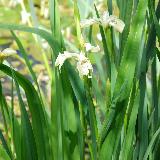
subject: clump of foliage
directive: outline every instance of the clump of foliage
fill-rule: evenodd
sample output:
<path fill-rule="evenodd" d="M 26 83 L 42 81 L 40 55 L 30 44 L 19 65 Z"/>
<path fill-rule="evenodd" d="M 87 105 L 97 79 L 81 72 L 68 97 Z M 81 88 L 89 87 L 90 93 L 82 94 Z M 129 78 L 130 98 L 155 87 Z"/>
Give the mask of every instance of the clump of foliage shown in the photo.
<path fill-rule="evenodd" d="M 40 29 L 36 17 L 33 0 L 28 0 L 27 6 L 30 8 L 32 21 L 25 25 L 11 24 L 3 22 L 0 23 L 0 31 L 8 30 L 11 34 L 18 47 L 29 71 L 32 81 L 28 80 L 23 74 L 16 70 L 10 65 L 0 60 L 0 73 L 11 78 L 11 97 L 10 104 L 6 99 L 3 89 L 3 81 L 0 82 L 0 108 L 3 121 L 0 133 L 0 159 L 11 160 L 61 160 L 66 159 L 81 160 L 86 159 L 99 160 L 130 160 L 132 159 L 155 160 L 159 159 L 160 143 L 160 55 L 159 49 L 160 39 L 160 26 L 159 22 L 160 14 L 160 0 L 117 0 L 116 1 L 108 0 L 107 3 L 109 14 L 113 16 L 113 5 L 116 5 L 119 13 L 119 19 L 123 20 L 125 26 L 123 31 L 118 27 L 111 23 L 106 26 L 100 18 L 101 12 L 96 3 L 90 6 L 86 2 L 83 6 L 81 2 L 73 1 L 70 7 L 74 9 L 74 19 L 71 20 L 74 25 L 73 34 L 75 37 L 73 45 L 67 41 L 65 36 L 61 31 L 62 22 L 57 0 L 49 0 L 50 18 L 50 30 Z M 29 59 L 27 51 L 23 45 L 16 31 L 32 33 L 36 35 L 36 39 L 37 47 L 41 47 L 41 39 L 45 39 L 51 49 L 50 52 L 51 65 L 49 65 L 47 56 L 42 54 L 43 59 L 50 81 L 50 102 L 47 101 L 46 96 L 43 91 L 37 80 L 37 74 L 33 69 Z M 90 22 L 98 23 L 97 27 L 93 25 L 86 28 L 81 28 L 80 21 L 86 17 L 80 18 L 85 6 L 89 17 L 96 17 Z M 85 40 L 92 44 L 97 44 L 101 46 L 101 51 L 97 50 L 97 53 L 88 53 L 95 47 L 90 45 L 90 51 L 86 48 L 88 52 L 85 51 Z M 18 97 L 20 116 L 18 117 L 14 110 L 15 90 Z M 95 35 L 99 32 L 103 41 L 98 42 Z M 66 60 L 75 57 L 77 69 L 71 60 Z M 81 57 L 77 54 L 81 52 L 86 54 Z M 62 61 L 56 60 L 59 54 Z M 65 52 L 70 49 L 73 53 Z M 4 54 L 2 50 L 0 56 Z M 60 71 L 56 66 L 60 66 Z"/>

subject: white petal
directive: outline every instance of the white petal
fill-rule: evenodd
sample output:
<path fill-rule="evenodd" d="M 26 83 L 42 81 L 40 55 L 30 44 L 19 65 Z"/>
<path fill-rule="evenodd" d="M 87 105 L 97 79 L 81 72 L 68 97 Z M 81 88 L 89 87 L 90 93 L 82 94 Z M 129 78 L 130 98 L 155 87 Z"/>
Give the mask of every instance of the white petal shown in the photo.
<path fill-rule="evenodd" d="M 87 76 L 89 77 L 87 78 L 92 78 L 93 67 L 92 66 L 89 60 L 88 60 L 84 62 L 79 62 L 81 61 L 77 62 L 77 69 L 79 73 L 80 77 Z"/>
<path fill-rule="evenodd" d="M 9 5 L 11 7 L 15 7 L 23 1 L 21 0 L 10 0 Z"/>
<path fill-rule="evenodd" d="M 10 48 L 7 48 L 3 50 L 2 53 L 6 55 L 6 56 L 10 56 L 17 53 L 16 51 Z"/>
<path fill-rule="evenodd" d="M 81 52 L 79 55 L 79 61 L 77 63 L 77 69 L 79 73 L 80 77 L 87 76 L 89 77 L 87 78 L 92 78 L 92 74 L 93 70 L 92 64 L 90 63 L 89 59 L 85 57 L 83 53 Z"/>
<path fill-rule="evenodd" d="M 108 27 L 109 23 L 109 12 L 107 11 L 106 10 L 100 18 L 100 24 L 104 26 L 104 27 Z"/>
<path fill-rule="evenodd" d="M 91 50 L 92 49 L 92 45 L 89 43 L 85 43 L 85 47 L 87 52 Z"/>
<path fill-rule="evenodd" d="M 72 53 L 65 51 L 64 52 L 62 55 L 60 52 L 55 62 L 55 66 L 60 68 L 59 69 L 60 71 L 62 66 L 66 60 L 73 57 L 77 58 L 78 54 L 76 53 Z"/>
<path fill-rule="evenodd" d="M 109 18 L 109 12 L 107 11 L 106 10 L 100 18 L 103 22 L 107 21 Z"/>
<path fill-rule="evenodd" d="M 60 68 L 58 69 L 61 70 L 61 68 L 67 58 L 64 54 L 59 53 L 59 54 L 55 62 L 55 66 Z"/>
<path fill-rule="evenodd" d="M 47 50 L 49 47 L 48 43 L 44 41 L 42 41 L 42 48 L 45 50 Z"/>
<path fill-rule="evenodd" d="M 47 19 L 49 18 L 49 10 L 50 9 L 46 8 L 45 7 L 44 11 L 43 15 L 44 13 L 44 18 Z"/>
<path fill-rule="evenodd" d="M 97 34 L 97 39 L 100 41 L 102 41 L 102 37 L 100 33 Z"/>
<path fill-rule="evenodd" d="M 79 53 L 81 54 L 77 54 L 77 61 L 84 61 L 88 59 L 86 58 L 84 53 L 82 52 Z"/>
<path fill-rule="evenodd" d="M 0 52 L 0 63 L 2 63 L 6 58 L 15 54 L 16 54 L 16 51 L 10 48 L 8 48 L 4 49 L 4 50 Z"/>
<path fill-rule="evenodd" d="M 25 24 L 26 24 L 28 20 L 31 15 L 31 14 L 23 10 L 21 12 L 22 23 Z"/>
<path fill-rule="evenodd" d="M 123 32 L 125 26 L 124 22 L 115 16 L 110 16 L 109 19 L 109 25 L 113 27 L 114 27 L 114 29 L 121 33 Z"/>
<path fill-rule="evenodd" d="M 94 24 L 98 23 L 96 19 L 84 19 L 86 20 L 82 20 L 80 23 L 81 28 L 88 27 Z"/>
<path fill-rule="evenodd" d="M 89 51 L 93 52 L 97 52 L 100 51 L 100 47 L 97 45 L 98 46 L 93 46 L 89 43 L 85 43 L 85 47 L 87 52 Z"/>

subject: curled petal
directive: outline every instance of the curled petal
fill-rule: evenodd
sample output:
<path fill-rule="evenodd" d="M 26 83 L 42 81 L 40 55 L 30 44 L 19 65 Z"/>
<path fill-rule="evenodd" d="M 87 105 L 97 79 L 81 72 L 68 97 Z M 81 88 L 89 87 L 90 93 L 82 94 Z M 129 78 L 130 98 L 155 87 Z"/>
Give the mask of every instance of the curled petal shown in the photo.
<path fill-rule="evenodd" d="M 122 32 L 124 29 L 125 25 L 123 21 L 116 17 L 117 16 L 111 15 L 109 17 L 109 12 L 107 11 L 105 12 L 104 12 L 100 19 L 103 26 L 106 27 L 110 26 L 114 27 L 114 29 L 121 33 L 122 33 Z"/>
<path fill-rule="evenodd" d="M 100 47 L 97 45 L 98 46 L 93 46 L 89 43 L 85 43 L 85 47 L 87 52 L 89 51 L 93 52 L 97 52 L 100 51 Z"/>
<path fill-rule="evenodd" d="M 100 22 L 101 22 L 103 26 L 107 27 L 109 24 L 109 16 L 110 18 L 109 13 L 108 11 L 105 11 L 102 16 L 101 15 Z"/>
<path fill-rule="evenodd" d="M 125 25 L 123 21 L 114 16 L 110 16 L 109 19 L 109 25 L 113 27 L 114 27 L 114 29 L 121 33 L 123 32 Z"/>
<path fill-rule="evenodd" d="M 88 78 L 92 78 L 92 76 L 93 68 L 91 63 L 88 58 L 87 59 L 84 55 L 84 58 L 80 53 L 81 59 L 79 59 L 79 61 L 77 63 L 77 69 L 79 73 L 80 77 L 87 76 Z"/>
<path fill-rule="evenodd" d="M 81 28 L 88 27 L 94 24 L 98 23 L 96 19 L 85 19 L 81 21 L 80 24 Z"/>
<path fill-rule="evenodd" d="M 2 53 L 6 54 L 4 55 L 8 57 L 9 56 L 13 55 L 17 53 L 16 51 L 10 48 L 7 48 L 2 51 Z"/>
<path fill-rule="evenodd" d="M 66 59 L 67 59 L 64 54 L 59 53 L 59 54 L 55 62 L 55 66 L 60 68 L 58 69 L 61 70 L 61 68 Z"/>
<path fill-rule="evenodd" d="M 3 62 L 3 60 L 17 53 L 16 51 L 10 48 L 8 48 L 4 49 L 4 50 L 0 52 L 0 62 Z"/>
<path fill-rule="evenodd" d="M 60 52 L 55 62 L 55 66 L 60 68 L 59 69 L 60 71 L 62 66 L 66 60 L 73 57 L 77 58 L 78 54 L 76 53 L 71 53 L 66 51 L 65 50 L 63 54 L 61 53 Z"/>

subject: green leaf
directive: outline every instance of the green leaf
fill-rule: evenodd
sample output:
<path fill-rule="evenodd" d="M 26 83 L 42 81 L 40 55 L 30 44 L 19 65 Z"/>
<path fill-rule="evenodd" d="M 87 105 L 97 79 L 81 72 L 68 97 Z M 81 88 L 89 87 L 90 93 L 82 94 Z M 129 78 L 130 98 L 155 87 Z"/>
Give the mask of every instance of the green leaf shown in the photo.
<path fill-rule="evenodd" d="M 135 71 L 135 69 L 139 55 L 140 48 L 141 44 L 141 40 L 144 29 L 146 11 L 147 9 L 147 5 L 146 1 L 142 0 L 140 0 L 137 9 L 136 14 L 131 25 L 131 29 L 125 47 L 122 59 L 119 70 L 118 71 L 117 79 L 113 96 L 113 99 L 117 99 L 116 98 L 119 94 L 121 86 L 123 85 L 126 80 L 126 82 L 127 84 L 123 91 L 119 100 L 121 100 L 125 99 L 129 95 L 133 79 Z"/>
<path fill-rule="evenodd" d="M 74 0 L 74 15 L 76 27 L 77 37 L 80 49 L 83 50 L 84 46 L 83 48 L 83 40 L 80 26 L 80 16 L 78 7 L 77 2 L 77 0 Z"/>
<path fill-rule="evenodd" d="M 155 143 L 160 133 L 160 127 L 159 127 L 152 137 L 151 142 L 150 140 L 149 146 L 148 146 L 143 158 L 143 160 L 147 160 L 150 153 L 151 153 Z"/>
<path fill-rule="evenodd" d="M 57 41 L 54 39 L 53 39 L 52 35 L 48 32 L 42 29 L 35 28 L 33 27 L 29 27 L 21 25 L 11 24 L 4 24 L 0 23 L 0 29 L 17 30 L 25 32 L 33 33 L 38 35 L 45 39 L 49 44 L 51 48 L 52 48 L 55 55 L 58 55 L 59 51 L 61 50 L 59 45 Z"/>
<path fill-rule="evenodd" d="M 108 77 L 111 81 L 111 62 L 110 58 L 109 53 L 107 42 L 105 32 L 102 26 L 100 24 L 99 26 L 100 32 L 102 37 L 103 47 L 105 55 L 106 66 L 107 74 Z M 96 14 L 99 19 L 99 14 L 97 9 L 96 6 L 97 5 L 94 5 L 95 7 Z"/>
<path fill-rule="evenodd" d="M 119 68 L 116 82 L 115 87 L 113 94 L 111 108 L 110 106 L 109 114 L 106 118 L 103 124 L 103 128 L 101 133 L 100 144 L 102 144 L 112 128 L 114 124 L 114 120 L 121 114 L 121 116 L 123 116 L 122 111 L 125 112 L 126 108 L 126 104 L 128 101 L 129 96 L 132 88 L 132 84 L 135 72 L 135 68 L 137 63 L 137 60 L 139 56 L 139 52 L 140 48 L 142 35 L 145 21 L 145 17 L 147 6 L 147 4 L 145 0 L 140 0 L 138 5 L 136 14 L 132 23 L 130 33 L 125 47 L 124 52 L 121 63 L 120 68 Z M 119 126 L 121 129 L 123 122 L 123 117 L 119 122 Z M 121 113 L 117 111 L 122 110 Z"/>
<path fill-rule="evenodd" d="M 127 160 L 131 158 L 133 148 L 135 147 L 133 146 L 134 142 L 135 128 L 135 127 L 137 119 L 139 105 L 139 101 L 140 95 L 139 96 L 139 91 L 137 88 L 136 95 L 131 96 L 131 101 L 135 100 L 134 101 L 134 104 L 131 104 L 130 108 L 128 108 L 132 110 L 131 111 L 130 115 L 128 115 L 129 121 L 127 132 L 121 149 L 120 160 Z"/>
<path fill-rule="evenodd" d="M 158 40 L 160 44 L 160 27 L 159 22 L 157 18 L 159 16 L 160 16 L 159 12 L 157 16 L 156 17 L 156 13 L 154 7 L 155 9 L 154 5 L 154 1 L 153 0 L 149 0 L 149 4 L 148 4 L 151 14 L 151 16 L 153 20 L 155 27 L 158 39 Z M 160 6 L 160 1 L 159 4 Z"/>
<path fill-rule="evenodd" d="M 35 142 L 35 140 L 32 128 L 27 111 L 26 110 L 25 105 L 21 96 L 20 90 L 16 77 L 13 71 L 13 76 L 15 80 L 15 83 L 18 96 L 19 102 L 21 113 L 21 131 L 22 139 L 21 143 L 22 149 L 22 156 L 21 158 L 25 160 L 31 159 L 29 160 L 34 160 L 38 159 L 37 154 L 37 150 Z"/>
<path fill-rule="evenodd" d="M 10 159 L 12 159 L 12 155 L 7 143 L 3 135 L 1 129 L 0 131 L 0 139 L 4 149 L 8 155 Z M 0 155 L 1 157 L 1 153 Z"/>
<path fill-rule="evenodd" d="M 31 65 L 27 54 L 21 42 L 14 32 L 12 30 L 11 32 L 19 48 L 20 52 L 22 55 L 25 61 L 28 68 L 35 83 L 36 84 L 39 91 L 40 94 L 40 90 L 37 80 L 36 75 L 33 70 Z"/>
<path fill-rule="evenodd" d="M 0 145 L 0 160 L 11 160 L 9 156 L 3 147 Z"/>
<path fill-rule="evenodd" d="M 49 159 L 50 155 L 49 142 L 49 135 L 46 118 L 45 115 L 40 99 L 36 91 L 32 85 L 27 79 L 17 72 L 7 66 L 0 64 L 0 70 L 7 74 L 9 76 L 13 78 L 13 72 L 18 82 L 24 90 L 26 95 L 27 100 L 30 112 L 31 112 L 33 129 L 34 134 L 37 148 L 38 158 L 38 159 L 42 160 L 45 159 Z"/>
<path fill-rule="evenodd" d="M 50 17 L 51 31 L 52 29 L 53 38 L 54 36 L 60 46 L 62 47 L 62 37 L 60 23 L 60 17 L 59 13 L 58 4 L 57 0 L 49 0 Z"/>
<path fill-rule="evenodd" d="M 133 14 L 132 11 L 133 4 L 133 0 L 130 0 L 126 2 L 126 4 L 127 2 L 126 7 L 127 5 L 124 18 L 125 27 L 124 30 L 120 39 L 121 49 L 120 47 L 120 52 L 121 56 L 122 56 L 123 56 L 123 52 L 125 47 L 125 45 L 127 41 L 130 29 L 131 21 L 133 19 L 132 14 Z M 121 58 L 123 57 L 121 57 L 119 57 Z"/>

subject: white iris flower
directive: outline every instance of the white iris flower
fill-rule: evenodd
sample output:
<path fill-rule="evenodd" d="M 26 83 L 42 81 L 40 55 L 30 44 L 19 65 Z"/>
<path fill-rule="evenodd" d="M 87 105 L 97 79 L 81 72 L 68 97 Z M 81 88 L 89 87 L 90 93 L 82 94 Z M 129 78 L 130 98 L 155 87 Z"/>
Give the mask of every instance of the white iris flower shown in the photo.
<path fill-rule="evenodd" d="M 80 77 L 87 76 L 88 78 L 92 78 L 92 75 L 93 69 L 92 65 L 90 61 L 86 56 L 85 58 L 85 54 L 81 52 L 79 54 L 77 53 L 73 53 L 66 51 L 65 50 L 63 54 L 61 53 L 60 52 L 56 60 L 55 65 L 57 68 L 58 66 L 60 71 L 61 69 L 61 68 L 64 63 L 67 59 L 73 59 L 77 61 L 76 66 L 77 69 L 79 73 Z"/>
<path fill-rule="evenodd" d="M 124 22 L 117 17 L 113 15 L 109 15 L 109 12 L 107 11 L 105 12 L 104 12 L 102 16 L 99 18 L 95 18 L 82 20 L 80 24 L 82 28 L 87 27 L 94 24 L 98 24 L 101 25 L 106 28 L 107 27 L 109 26 L 114 28 L 116 30 L 121 33 L 123 32 L 125 26 Z"/>

